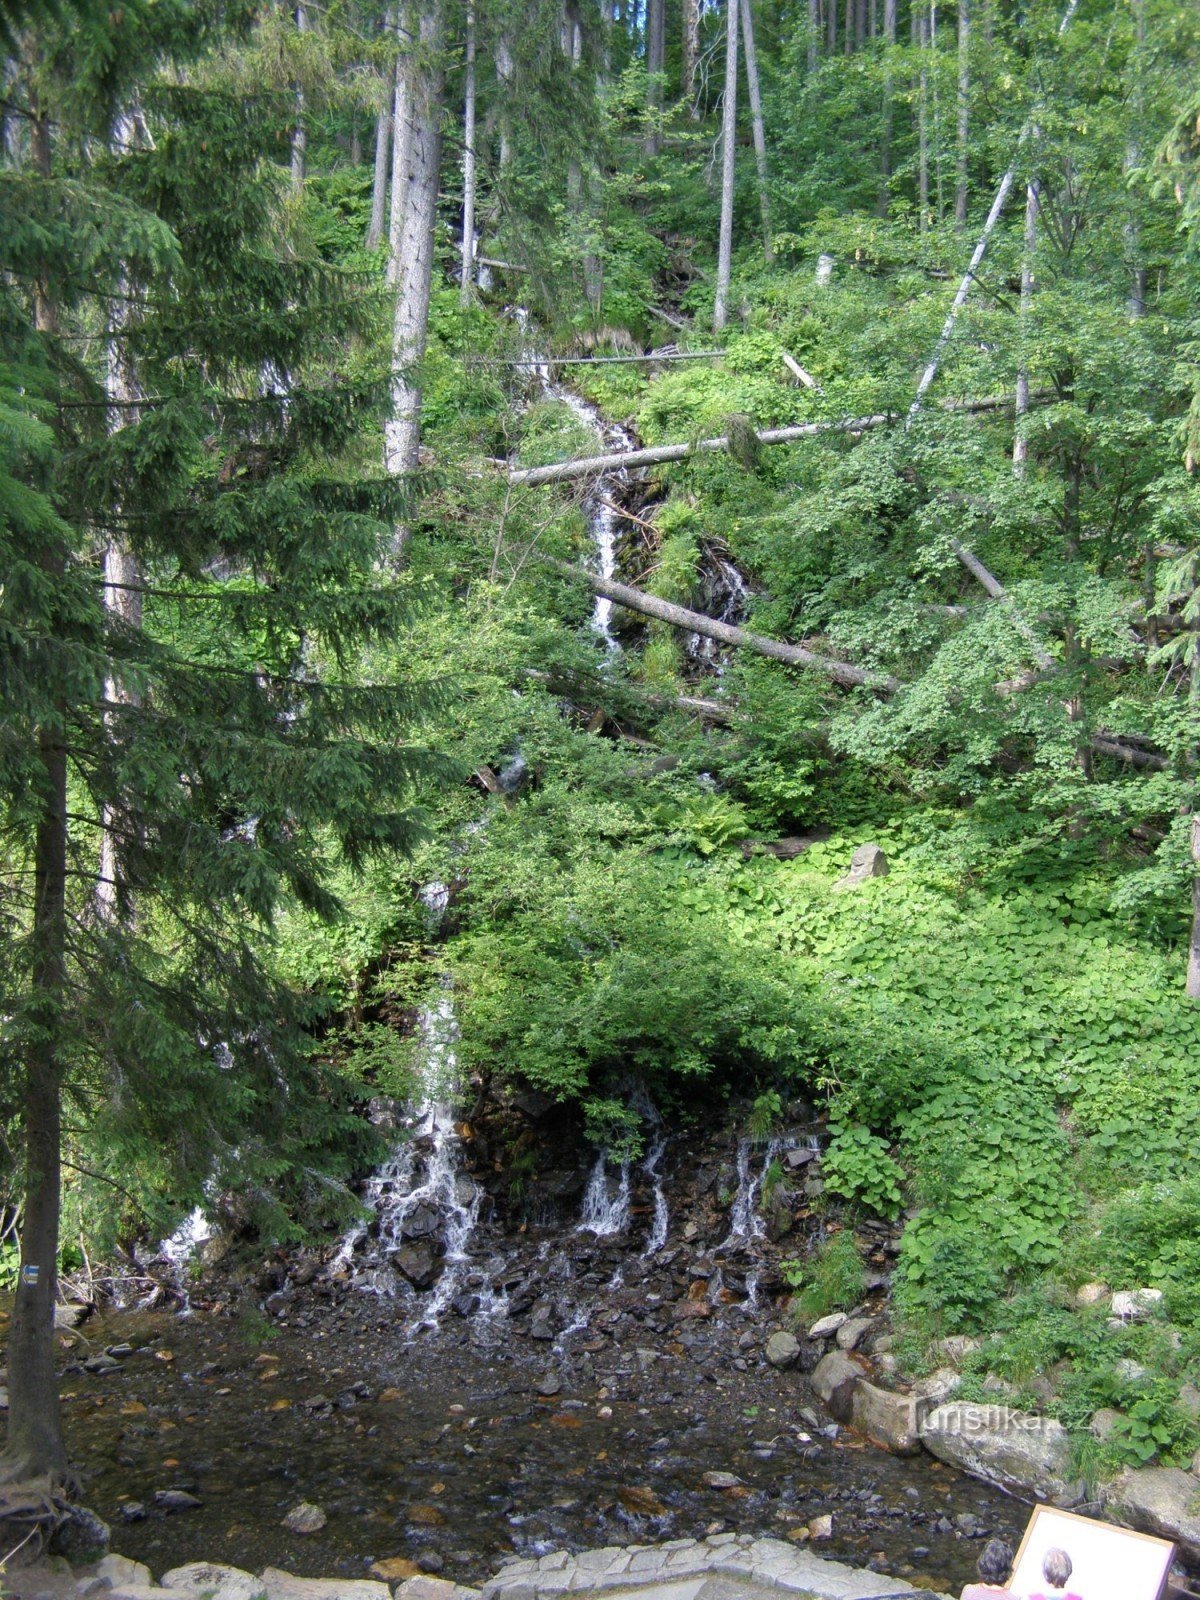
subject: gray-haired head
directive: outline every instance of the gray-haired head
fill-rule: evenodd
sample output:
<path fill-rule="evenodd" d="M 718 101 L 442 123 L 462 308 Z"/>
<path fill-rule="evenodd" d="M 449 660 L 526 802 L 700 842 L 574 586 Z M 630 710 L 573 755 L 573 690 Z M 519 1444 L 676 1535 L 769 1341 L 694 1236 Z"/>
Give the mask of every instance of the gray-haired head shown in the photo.
<path fill-rule="evenodd" d="M 1012 1566 L 1014 1553 L 1012 1545 L 1003 1539 L 992 1538 L 986 1544 L 977 1562 L 977 1569 L 981 1579 L 989 1583 L 1002 1583 L 1006 1581 Z"/>
<path fill-rule="evenodd" d="M 1066 1586 L 1074 1567 L 1070 1557 L 1065 1550 L 1055 1547 L 1046 1552 L 1043 1562 L 1043 1574 L 1047 1582 L 1056 1589 Z"/>

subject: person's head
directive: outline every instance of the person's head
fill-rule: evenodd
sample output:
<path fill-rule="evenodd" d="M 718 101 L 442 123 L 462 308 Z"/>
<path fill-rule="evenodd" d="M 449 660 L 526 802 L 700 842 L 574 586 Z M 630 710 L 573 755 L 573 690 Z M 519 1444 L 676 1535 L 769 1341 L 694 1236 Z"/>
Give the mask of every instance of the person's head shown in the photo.
<path fill-rule="evenodd" d="M 980 1577 L 984 1582 L 999 1584 L 1007 1580 L 1012 1565 L 1014 1552 L 1012 1546 L 1008 1542 L 994 1537 L 987 1542 L 977 1562 L 977 1569 Z"/>
<path fill-rule="evenodd" d="M 1047 1582 L 1054 1588 L 1064 1588 L 1070 1578 L 1073 1568 L 1073 1564 L 1068 1554 L 1060 1548 L 1052 1548 L 1047 1551 L 1043 1561 L 1043 1574 Z"/>

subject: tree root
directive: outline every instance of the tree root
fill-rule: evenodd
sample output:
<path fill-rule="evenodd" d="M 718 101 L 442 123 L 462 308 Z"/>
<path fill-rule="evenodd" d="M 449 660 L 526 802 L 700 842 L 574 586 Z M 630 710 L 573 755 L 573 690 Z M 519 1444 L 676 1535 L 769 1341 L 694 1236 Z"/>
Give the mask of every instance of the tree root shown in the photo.
<path fill-rule="evenodd" d="M 58 1527 L 67 1519 L 70 1509 L 66 1496 L 70 1485 L 66 1479 L 52 1480 L 51 1475 L 30 1476 L 18 1459 L 0 1455 L 0 1547 L 7 1547 L 7 1553 L 0 1557 L 0 1571 L 19 1554 L 30 1561 L 45 1550 Z"/>

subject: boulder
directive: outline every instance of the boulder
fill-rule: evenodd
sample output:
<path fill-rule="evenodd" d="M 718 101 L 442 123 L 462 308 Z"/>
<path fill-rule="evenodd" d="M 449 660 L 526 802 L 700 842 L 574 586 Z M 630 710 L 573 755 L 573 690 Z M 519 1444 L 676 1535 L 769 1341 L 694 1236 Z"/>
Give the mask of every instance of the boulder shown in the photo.
<path fill-rule="evenodd" d="M 960 1374 L 952 1368 L 942 1367 L 911 1385 L 911 1396 L 918 1405 L 921 1418 L 950 1399 L 961 1385 L 962 1380 Z"/>
<path fill-rule="evenodd" d="M 218 1563 L 192 1562 L 172 1569 L 163 1575 L 162 1587 L 190 1600 L 200 1600 L 204 1596 L 211 1596 L 213 1600 L 261 1600 L 265 1592 L 262 1580 L 247 1571 Z"/>
<path fill-rule="evenodd" d="M 794 1365 L 800 1354 L 800 1344 L 793 1334 L 785 1330 L 777 1330 L 768 1339 L 765 1349 L 766 1361 L 774 1367 L 785 1369 Z"/>
<path fill-rule="evenodd" d="M 391 1600 L 391 1591 L 387 1583 L 363 1579 L 337 1578 L 308 1579 L 296 1576 L 280 1569 L 266 1568 L 260 1576 L 267 1600 Z"/>
<path fill-rule="evenodd" d="M 1110 1309 L 1114 1322 L 1126 1322 L 1143 1319 L 1160 1304 L 1163 1297 L 1163 1291 L 1153 1288 L 1138 1288 L 1138 1289 L 1119 1291 L 1112 1295 Z"/>
<path fill-rule="evenodd" d="M 123 1556 L 109 1553 L 92 1569 L 95 1577 L 106 1581 L 112 1589 L 123 1589 L 129 1585 L 154 1586 L 154 1580 L 149 1567 L 144 1564 Z"/>
<path fill-rule="evenodd" d="M 441 1218 L 437 1209 L 433 1205 L 419 1204 L 401 1223 L 401 1235 L 406 1239 L 421 1239 L 428 1238 L 438 1233 L 441 1225 Z"/>
<path fill-rule="evenodd" d="M 176 1599 L 175 1592 L 153 1584 L 130 1584 L 121 1585 L 108 1591 L 106 1600 L 172 1600 L 173 1595 Z"/>
<path fill-rule="evenodd" d="M 940 1460 L 1015 1494 L 1064 1506 L 1079 1503 L 1080 1487 L 1069 1480 L 1069 1446 L 1066 1431 L 1056 1420 L 1020 1412 L 1001 1405 L 984 1405 L 967 1402 L 951 1402 L 938 1406 L 922 1421 L 921 1443 Z"/>
<path fill-rule="evenodd" d="M 851 1317 L 835 1333 L 835 1341 L 838 1347 L 848 1352 L 856 1349 L 869 1332 L 876 1326 L 876 1319 L 869 1317 Z"/>
<path fill-rule="evenodd" d="M 327 1524 L 327 1515 L 321 1507 L 309 1502 L 301 1502 L 289 1510 L 282 1521 L 282 1526 L 288 1531 L 297 1535 L 310 1535 L 321 1531 Z"/>
<path fill-rule="evenodd" d="M 808 1331 L 808 1339 L 820 1339 L 833 1336 L 848 1319 L 846 1313 L 836 1312 L 820 1319 L 811 1326 Z"/>
<path fill-rule="evenodd" d="M 438 1265 L 433 1245 L 426 1239 L 417 1243 L 404 1245 L 393 1253 L 391 1259 L 393 1264 L 415 1288 L 422 1290 L 430 1288 L 437 1277 Z"/>
<path fill-rule="evenodd" d="M 1105 1514 L 1113 1520 L 1140 1531 L 1173 1541 L 1190 1561 L 1200 1560 L 1200 1481 L 1189 1472 L 1172 1468 L 1143 1468 L 1126 1470 L 1102 1491 Z"/>
<path fill-rule="evenodd" d="M 1083 1309 L 1107 1300 L 1111 1292 L 1108 1285 L 1098 1282 L 1091 1282 L 1080 1286 L 1076 1291 L 1073 1298 L 1073 1302 L 1076 1309 Z"/>
<path fill-rule="evenodd" d="M 851 1422 L 854 1390 L 863 1378 L 863 1370 L 848 1353 L 835 1349 L 827 1354 L 816 1367 L 811 1377 L 812 1387 L 834 1418 L 845 1423 Z"/>
<path fill-rule="evenodd" d="M 833 884 L 834 890 L 843 890 L 856 887 L 870 879 L 887 875 L 889 871 L 889 865 L 885 854 L 879 846 L 869 842 L 855 849 L 848 874 Z"/>
<path fill-rule="evenodd" d="M 1089 1422 L 1089 1431 L 1096 1440 L 1103 1442 L 1109 1438 L 1118 1422 L 1122 1420 L 1122 1413 L 1111 1407 L 1102 1407 L 1095 1411 Z"/>
<path fill-rule="evenodd" d="M 861 1378 L 852 1391 L 850 1420 L 852 1426 L 878 1446 L 894 1454 L 904 1456 L 919 1453 L 921 1446 L 919 1407 L 912 1397 L 883 1389 Z"/>
<path fill-rule="evenodd" d="M 110 1538 L 110 1527 L 94 1512 L 83 1506 L 68 1507 L 64 1517 L 52 1534 L 48 1544 L 49 1553 L 63 1557 L 74 1565 L 93 1562 L 107 1554 Z"/>

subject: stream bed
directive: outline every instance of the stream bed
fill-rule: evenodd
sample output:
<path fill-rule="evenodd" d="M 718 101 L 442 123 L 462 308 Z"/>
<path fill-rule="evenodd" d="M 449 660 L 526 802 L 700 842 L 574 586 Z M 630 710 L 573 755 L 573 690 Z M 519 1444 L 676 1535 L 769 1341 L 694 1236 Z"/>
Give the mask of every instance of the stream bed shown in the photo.
<path fill-rule="evenodd" d="M 587 1332 L 563 1337 L 554 1349 L 512 1344 L 481 1345 L 465 1320 L 409 1335 L 390 1304 L 360 1292 L 297 1329 L 214 1308 L 183 1317 L 156 1313 L 110 1313 L 86 1325 L 89 1348 L 133 1346 L 109 1372 L 91 1374 L 72 1361 L 63 1380 L 69 1444 L 82 1476 L 83 1499 L 114 1525 L 114 1547 L 156 1569 L 203 1557 L 257 1570 L 270 1563 L 304 1574 L 362 1575 L 372 1561 L 400 1555 L 462 1583 L 483 1580 L 506 1556 L 694 1536 L 726 1529 L 785 1537 L 832 1512 L 833 1536 L 814 1545 L 819 1552 L 955 1592 L 971 1575 L 985 1534 L 1018 1535 L 1028 1508 L 927 1458 L 893 1459 L 843 1431 L 830 1438 L 799 1374 L 709 1362 L 698 1370 L 691 1353 L 674 1344 L 629 1348 L 614 1371 L 590 1371 Z M 283 1530 L 282 1517 L 301 1500 L 321 1505 L 329 1521 L 319 1533 L 301 1539 Z M 197 1497 L 200 1507 L 172 1514 L 155 1505 L 155 1494 L 173 1488 Z M 733 1473 L 742 1483 L 727 1490 L 706 1486 L 704 1473 Z"/>

